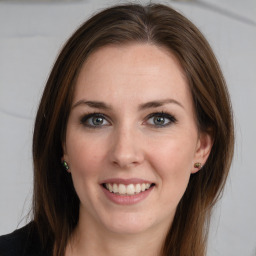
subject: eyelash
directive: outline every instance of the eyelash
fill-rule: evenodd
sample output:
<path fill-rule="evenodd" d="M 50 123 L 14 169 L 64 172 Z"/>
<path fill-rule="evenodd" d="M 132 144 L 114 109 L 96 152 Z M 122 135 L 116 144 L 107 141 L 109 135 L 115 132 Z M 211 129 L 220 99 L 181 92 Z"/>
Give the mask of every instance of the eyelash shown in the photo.
<path fill-rule="evenodd" d="M 156 112 L 152 113 L 146 117 L 147 122 L 150 118 L 153 118 L 155 117 L 167 119 L 170 121 L 166 124 L 162 125 L 156 125 L 152 124 L 153 127 L 159 128 L 163 128 L 171 125 L 172 124 L 178 123 L 177 122 L 177 120 L 174 115 L 168 114 L 170 113 L 165 112 L 161 111 L 163 112 Z"/>
<path fill-rule="evenodd" d="M 167 119 L 169 120 L 168 123 L 162 125 L 150 124 L 149 125 L 155 128 L 163 128 L 171 125 L 177 123 L 177 120 L 174 115 L 168 114 L 170 113 L 165 112 L 161 111 L 163 112 L 155 112 L 148 115 L 143 123 L 147 122 L 152 118 L 164 118 L 165 120 Z M 107 116 L 101 113 L 96 113 L 96 112 L 94 113 L 90 113 L 83 116 L 80 121 L 81 124 L 89 128 L 96 129 L 102 128 L 106 126 L 107 125 L 97 125 L 89 124 L 87 123 L 89 119 L 94 117 L 97 118 L 102 118 L 104 123 L 104 120 L 110 123 Z"/>
<path fill-rule="evenodd" d="M 95 117 L 102 118 L 103 120 L 107 120 L 109 122 L 107 117 L 105 117 L 107 116 L 101 113 L 90 113 L 85 115 L 81 118 L 80 123 L 83 125 L 89 128 L 101 128 L 104 126 L 98 125 L 100 126 L 88 124 L 85 122 L 88 122 L 89 119 Z"/>

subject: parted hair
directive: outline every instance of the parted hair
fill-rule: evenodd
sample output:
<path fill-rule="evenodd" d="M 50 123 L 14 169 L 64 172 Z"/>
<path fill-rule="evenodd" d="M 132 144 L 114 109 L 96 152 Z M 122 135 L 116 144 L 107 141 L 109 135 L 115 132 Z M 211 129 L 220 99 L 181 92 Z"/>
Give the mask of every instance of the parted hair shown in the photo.
<path fill-rule="evenodd" d="M 221 195 L 230 167 L 233 154 L 234 142 L 233 120 L 230 100 L 225 81 L 218 63 L 209 44 L 199 30 L 186 18 L 178 12 L 167 6 L 159 4 L 152 4 L 145 6 L 133 4 L 114 6 L 106 9 L 93 16 L 76 31 L 67 42 L 61 51 L 52 69 L 42 96 L 35 122 L 33 141 L 34 180 L 33 218 L 43 246 L 51 250 L 53 256 L 63 256 L 68 241 L 78 221 L 79 215 L 79 199 L 74 189 L 71 176 L 63 168 L 61 161 L 63 154 L 62 146 L 65 141 L 67 121 L 69 116 L 76 79 L 83 64 L 91 53 L 102 47 L 112 44 L 117 45 L 124 45 L 130 43 L 148 43 L 159 46 L 164 47 L 175 55 L 184 71 L 193 99 L 197 122 L 199 131 L 206 132 L 212 136 L 213 142 L 212 149 L 207 161 L 201 170 L 191 175 L 187 189 L 177 207 L 174 219 L 162 247 L 162 256 L 205 256 L 210 217 L 214 205 Z"/>

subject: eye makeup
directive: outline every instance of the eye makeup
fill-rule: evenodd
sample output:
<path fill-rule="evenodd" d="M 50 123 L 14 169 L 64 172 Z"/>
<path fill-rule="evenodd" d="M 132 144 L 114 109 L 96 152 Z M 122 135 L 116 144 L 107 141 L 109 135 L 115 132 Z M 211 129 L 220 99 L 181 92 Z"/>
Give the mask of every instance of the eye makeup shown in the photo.
<path fill-rule="evenodd" d="M 174 115 L 170 114 L 166 112 L 162 111 L 163 112 L 154 112 L 147 115 L 142 124 L 144 125 L 148 125 L 154 128 L 164 128 L 176 123 L 177 123 L 177 120 Z M 83 115 L 80 119 L 80 123 L 84 126 L 88 128 L 94 128 L 92 129 L 98 128 L 102 128 L 111 125 L 110 118 L 104 114 L 102 113 L 96 112 L 92 112 L 94 113 L 90 113 Z"/>
<path fill-rule="evenodd" d="M 91 128 L 101 128 L 106 126 L 110 126 L 111 125 L 110 122 L 106 116 L 107 115 L 100 113 L 96 112 L 94 113 L 90 113 L 83 115 L 81 119 L 80 118 L 80 123 L 86 127 Z"/>
<path fill-rule="evenodd" d="M 163 112 L 155 112 L 150 114 L 146 117 L 145 122 L 149 124 L 151 126 L 158 128 L 163 128 L 171 125 L 177 123 L 177 120 L 174 115 L 170 114 L 166 112 L 162 111 Z"/>

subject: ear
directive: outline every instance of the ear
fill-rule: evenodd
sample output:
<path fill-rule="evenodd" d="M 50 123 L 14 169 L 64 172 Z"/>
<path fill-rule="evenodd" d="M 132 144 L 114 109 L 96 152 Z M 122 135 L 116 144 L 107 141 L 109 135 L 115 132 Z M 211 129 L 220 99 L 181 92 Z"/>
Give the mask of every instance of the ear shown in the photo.
<path fill-rule="evenodd" d="M 67 154 L 65 142 L 64 144 L 63 142 L 62 146 L 63 152 L 63 156 L 61 157 L 61 161 L 64 168 L 67 172 L 71 173 L 70 166 L 69 168 L 68 162 L 69 164 L 69 159 Z"/>
<path fill-rule="evenodd" d="M 200 169 L 206 162 L 210 154 L 212 147 L 213 143 L 213 139 L 211 135 L 209 133 L 201 132 L 200 131 L 198 138 L 194 160 L 191 173 L 195 173 L 200 170 Z M 198 168 L 193 165 L 196 163 L 200 163 L 201 165 L 202 166 Z"/>
<path fill-rule="evenodd" d="M 68 157 L 66 149 L 66 144 L 64 141 L 62 144 L 63 156 L 61 157 L 61 161 L 65 161 L 63 160 L 68 161 Z"/>

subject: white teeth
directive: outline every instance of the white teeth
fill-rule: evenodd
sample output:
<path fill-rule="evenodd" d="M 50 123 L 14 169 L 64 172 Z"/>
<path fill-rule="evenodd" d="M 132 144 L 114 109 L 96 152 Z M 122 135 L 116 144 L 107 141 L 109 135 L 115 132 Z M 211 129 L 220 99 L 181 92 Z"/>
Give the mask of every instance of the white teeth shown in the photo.
<path fill-rule="evenodd" d="M 135 188 L 133 184 L 129 184 L 126 189 L 126 193 L 129 195 L 134 195 L 135 191 Z"/>
<path fill-rule="evenodd" d="M 106 189 L 107 189 L 111 192 L 116 193 L 114 194 L 127 195 L 134 195 L 144 191 L 150 188 L 151 184 L 150 183 L 134 184 L 125 185 L 123 184 L 119 184 L 113 183 L 115 184 L 106 183 L 105 185 Z"/>
<path fill-rule="evenodd" d="M 126 186 L 123 184 L 119 184 L 119 188 L 118 186 L 119 190 L 118 192 L 120 192 L 118 193 L 122 195 L 126 194 Z"/>
<path fill-rule="evenodd" d="M 141 191 L 141 185 L 140 184 L 136 184 L 135 188 L 135 192 L 138 193 L 142 192 Z"/>
<path fill-rule="evenodd" d="M 118 193 L 119 190 L 117 184 L 113 184 L 113 191 L 114 193 Z"/>

